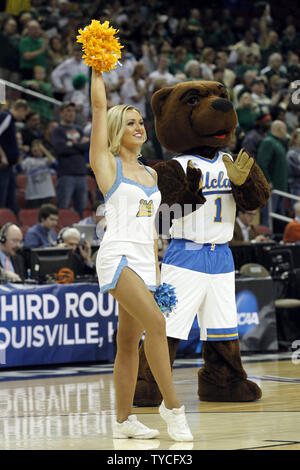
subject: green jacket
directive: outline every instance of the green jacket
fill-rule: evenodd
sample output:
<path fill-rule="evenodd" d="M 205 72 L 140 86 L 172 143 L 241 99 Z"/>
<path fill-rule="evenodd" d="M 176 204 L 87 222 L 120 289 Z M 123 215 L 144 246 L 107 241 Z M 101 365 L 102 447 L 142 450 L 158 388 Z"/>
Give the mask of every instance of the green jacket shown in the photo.
<path fill-rule="evenodd" d="M 273 135 L 270 135 L 263 139 L 258 148 L 257 163 L 262 170 L 268 182 L 272 184 L 274 189 L 287 192 L 288 188 L 288 169 L 286 155 L 287 151 L 285 142 L 281 139 L 278 138 Z"/>

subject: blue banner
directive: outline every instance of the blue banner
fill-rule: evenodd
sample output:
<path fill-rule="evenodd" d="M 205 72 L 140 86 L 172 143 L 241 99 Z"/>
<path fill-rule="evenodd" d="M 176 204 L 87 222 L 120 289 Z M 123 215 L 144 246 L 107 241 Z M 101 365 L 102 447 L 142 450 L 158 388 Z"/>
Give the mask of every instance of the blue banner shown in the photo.
<path fill-rule="evenodd" d="M 81 283 L 68 285 L 58 284 L 35 286 L 9 284 L 0 286 L 0 367 L 9 367 L 33 365 L 102 361 L 114 360 L 114 350 L 113 339 L 118 320 L 117 303 L 111 295 L 100 293 L 98 284 Z"/>

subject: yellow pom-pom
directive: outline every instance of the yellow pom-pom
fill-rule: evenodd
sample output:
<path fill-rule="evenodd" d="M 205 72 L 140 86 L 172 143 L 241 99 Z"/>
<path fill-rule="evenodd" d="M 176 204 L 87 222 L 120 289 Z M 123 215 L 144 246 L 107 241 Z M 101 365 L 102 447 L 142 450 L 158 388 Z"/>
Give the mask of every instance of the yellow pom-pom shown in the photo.
<path fill-rule="evenodd" d="M 77 42 L 82 44 L 84 62 L 94 70 L 100 72 L 107 72 L 116 67 L 117 62 L 121 57 L 121 49 L 122 47 L 115 35 L 119 31 L 110 26 L 108 21 L 106 21 L 102 24 L 97 20 L 92 20 L 91 24 L 83 29 L 78 30 L 79 34 L 77 37 Z"/>

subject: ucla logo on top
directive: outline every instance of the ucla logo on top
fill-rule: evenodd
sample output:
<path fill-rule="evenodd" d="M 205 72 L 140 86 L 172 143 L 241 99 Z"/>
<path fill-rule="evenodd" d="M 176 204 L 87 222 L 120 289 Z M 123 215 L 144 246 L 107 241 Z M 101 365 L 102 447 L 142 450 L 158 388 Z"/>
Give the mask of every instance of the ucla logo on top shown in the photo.
<path fill-rule="evenodd" d="M 141 199 L 139 202 L 139 207 L 136 217 L 151 217 L 154 213 L 153 200 L 148 201 L 144 199 Z"/>

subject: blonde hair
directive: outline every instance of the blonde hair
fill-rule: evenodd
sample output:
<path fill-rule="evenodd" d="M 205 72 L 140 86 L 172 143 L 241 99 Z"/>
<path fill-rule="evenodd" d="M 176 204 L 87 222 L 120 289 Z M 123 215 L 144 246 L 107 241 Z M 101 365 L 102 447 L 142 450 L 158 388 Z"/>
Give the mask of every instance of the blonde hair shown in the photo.
<path fill-rule="evenodd" d="M 295 145 L 297 138 L 300 133 L 300 128 L 295 128 L 297 129 L 294 129 L 291 135 L 289 143 L 289 147 L 291 147 Z"/>
<path fill-rule="evenodd" d="M 108 146 L 110 151 L 115 155 L 119 152 L 121 141 L 125 130 L 126 124 L 126 112 L 129 110 L 135 110 L 140 114 L 142 119 L 141 111 L 137 108 L 131 105 L 118 105 L 109 109 L 107 116 L 108 142 Z M 146 133 L 145 135 L 144 143 L 146 140 Z"/>

